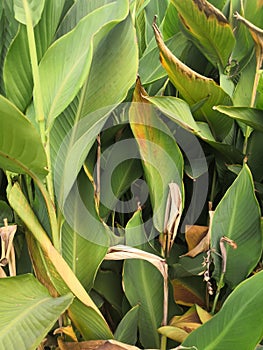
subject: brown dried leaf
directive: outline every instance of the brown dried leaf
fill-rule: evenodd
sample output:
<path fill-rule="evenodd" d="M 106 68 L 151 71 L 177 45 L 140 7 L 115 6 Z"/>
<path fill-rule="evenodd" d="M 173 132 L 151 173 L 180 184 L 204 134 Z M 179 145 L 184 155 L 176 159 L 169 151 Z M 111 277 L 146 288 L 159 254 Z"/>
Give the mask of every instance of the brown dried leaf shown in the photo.
<path fill-rule="evenodd" d="M 63 342 L 62 338 L 59 338 L 58 341 L 59 346 L 58 349 L 63 350 L 137 350 L 140 348 L 123 343 L 113 340 L 95 340 L 80 342 Z"/>
<path fill-rule="evenodd" d="M 206 234 L 196 246 L 187 253 L 180 256 L 181 257 L 188 256 L 193 258 L 194 257 L 203 252 L 205 252 L 209 249 L 210 241 L 209 237 L 209 233 L 207 232 Z"/>
<path fill-rule="evenodd" d="M 192 289 L 181 281 L 176 279 L 174 279 L 173 281 L 172 279 L 172 283 L 174 294 L 174 299 L 176 302 L 178 304 L 186 306 L 191 306 L 195 304 L 205 307 L 205 302 L 201 296 L 194 290 Z"/>
<path fill-rule="evenodd" d="M 204 238 L 208 231 L 208 226 L 190 225 L 186 225 L 185 236 L 188 247 L 188 251 L 192 250 L 192 249 L 198 245 L 203 238 Z"/>

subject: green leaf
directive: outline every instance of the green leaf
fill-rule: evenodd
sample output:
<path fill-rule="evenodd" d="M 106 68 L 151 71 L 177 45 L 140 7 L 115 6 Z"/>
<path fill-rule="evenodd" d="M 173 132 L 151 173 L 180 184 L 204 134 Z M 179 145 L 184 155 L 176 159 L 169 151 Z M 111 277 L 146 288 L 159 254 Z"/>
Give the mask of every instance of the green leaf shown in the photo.
<path fill-rule="evenodd" d="M 45 1 L 46 0 L 14 0 L 14 5 L 15 17 L 17 21 L 21 23 L 26 25 L 28 23 L 29 19 L 31 21 L 34 27 L 39 21 L 44 7 Z"/>
<path fill-rule="evenodd" d="M 256 265 L 260 258 L 262 250 L 262 238 L 260 224 L 260 212 L 258 203 L 255 196 L 252 176 L 246 164 L 236 179 L 227 191 L 215 210 L 212 222 L 211 231 L 211 246 L 217 253 L 221 254 L 219 247 L 219 241 L 223 235 L 235 242 L 238 248 L 234 249 L 225 243 L 226 253 L 226 270 L 224 278 L 225 282 L 232 287 L 234 287 L 247 277 Z M 215 267 L 213 275 L 218 282 L 221 274 L 222 258 L 216 254 L 213 254 L 214 258 Z"/>
<path fill-rule="evenodd" d="M 231 105 L 231 100 L 221 87 L 217 85 L 215 81 L 197 73 L 179 60 L 167 47 L 164 43 L 158 28 L 154 23 L 154 29 L 156 41 L 160 51 L 160 59 L 163 66 L 167 72 L 169 78 L 180 94 L 190 106 L 194 105 L 205 99 L 207 99 L 197 112 L 195 112 L 195 116 L 198 120 L 207 121 L 212 131 L 215 138 L 221 141 L 227 136 L 233 125 L 233 121 L 229 118 L 212 109 L 214 105 L 222 104 L 227 105 Z"/>
<path fill-rule="evenodd" d="M 236 120 L 244 123 L 261 132 L 263 132 L 263 122 L 262 124 L 263 116 L 263 111 L 260 109 L 258 109 L 250 107 L 240 107 L 220 106 L 213 107 L 222 113 L 223 113 Z"/>
<path fill-rule="evenodd" d="M 41 61 L 39 68 L 44 108 L 44 113 L 47 119 L 48 126 L 51 127 L 55 119 L 69 104 L 75 97 L 87 78 L 90 68 L 93 54 L 94 38 L 102 38 L 95 35 L 104 35 L 114 26 L 114 22 L 122 20 L 127 16 L 128 10 L 128 6 L 127 1 L 116 1 L 118 2 L 106 5 L 92 12 L 82 19 L 72 31 L 59 39 L 49 48 Z M 103 31 L 99 34 L 102 27 Z"/>
<path fill-rule="evenodd" d="M 259 272 L 254 276 L 244 281 L 232 292 L 223 305 L 220 311 L 210 320 L 189 335 L 182 345 L 185 346 L 194 346 L 199 349 L 206 350 L 233 350 L 233 344 L 236 349 L 254 350 L 256 346 L 263 337 L 263 330 L 262 326 L 263 320 L 263 314 L 261 308 L 263 301 L 263 291 L 261 287 L 263 282 L 263 272 Z"/>
<path fill-rule="evenodd" d="M 7 53 L 4 65 L 3 71 L 6 94 L 9 100 L 10 99 L 23 113 L 31 102 L 33 90 L 33 80 L 31 66 L 26 28 L 24 25 L 20 25 L 19 29 Z M 63 8 L 64 0 L 59 0 L 55 1 L 50 0 L 46 0 L 42 15 L 40 21 L 34 29 L 38 60 L 39 62 L 54 38 L 55 33 L 61 14 Z"/>
<path fill-rule="evenodd" d="M 138 318 L 139 312 L 139 305 L 136 305 L 128 311 L 121 321 L 118 325 L 116 330 L 114 334 L 114 338 L 119 341 L 133 345 L 135 345 L 135 344 L 137 340 Z"/>
<path fill-rule="evenodd" d="M 161 325 L 163 314 L 163 279 L 160 273 L 152 264 L 147 261 L 141 260 L 127 260 L 124 262 L 123 275 L 123 282 L 126 296 L 133 307 L 138 304 L 140 305 L 139 316 L 139 327 L 140 341 L 144 348 L 159 348 L 159 336 L 157 330 Z"/>
<path fill-rule="evenodd" d="M 0 21 L 0 67 L 1 65 L 0 74 L 0 94 L 5 95 L 4 91 L 3 72 L 3 63 L 10 45 L 16 34 L 18 28 L 18 24 L 14 17 L 13 8 L 13 2 L 8 0 L 5 0 L 1 2 Z"/>
<path fill-rule="evenodd" d="M 0 140 L 0 165 L 3 169 L 14 172 L 33 175 L 34 174 L 43 177 L 47 174 L 46 168 L 46 154 L 37 131 L 24 115 L 8 100 L 2 96 L 0 96 L 0 111 L 1 117 Z"/>
<path fill-rule="evenodd" d="M 38 282 L 33 275 L 28 274 L 15 277 L 1 278 L 0 280 L 1 298 L 0 302 L 1 314 L 0 325 L 1 329 L 0 334 L 0 347 L 3 349 L 11 349 L 32 350 L 37 347 L 60 316 L 69 306 L 73 300 L 73 295 L 70 293 L 58 298 L 52 298 L 49 294 L 45 287 Z"/>
<path fill-rule="evenodd" d="M 164 122 L 157 116 L 156 112 L 143 95 L 147 96 L 146 92 L 140 84 L 138 79 L 134 94 L 133 103 L 130 109 L 130 122 L 133 133 L 138 143 L 146 178 L 150 193 L 150 196 L 154 212 L 153 218 L 155 226 L 159 232 L 163 232 L 166 206 L 170 183 L 176 183 L 179 187 L 183 199 L 183 186 L 182 182 L 183 164 L 183 158 L 180 150 L 171 132 Z"/>
<path fill-rule="evenodd" d="M 189 0 L 184 1 L 176 0 L 172 0 L 172 2 L 175 6 L 180 16 L 180 18 L 185 28 L 186 33 L 200 50 L 215 67 L 219 66 L 223 69 L 226 65 L 235 44 L 235 39 L 231 28 L 224 14 L 207 1 L 202 1 L 204 2 Z"/>

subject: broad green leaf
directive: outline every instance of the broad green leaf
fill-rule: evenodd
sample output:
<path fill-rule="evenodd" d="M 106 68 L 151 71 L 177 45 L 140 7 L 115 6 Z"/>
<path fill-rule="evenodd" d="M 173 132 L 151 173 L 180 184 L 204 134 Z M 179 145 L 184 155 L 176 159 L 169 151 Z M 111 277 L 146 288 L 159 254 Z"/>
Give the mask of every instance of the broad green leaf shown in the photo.
<path fill-rule="evenodd" d="M 18 24 L 14 17 L 13 8 L 13 2 L 9 0 L 5 0 L 1 2 L 0 21 L 0 68 L 1 66 L 0 73 L 0 94 L 5 95 L 4 91 L 3 72 L 3 63 L 8 49 L 17 32 L 18 26 Z"/>
<path fill-rule="evenodd" d="M 120 314 L 122 314 L 122 310 L 123 292 L 121 282 L 121 278 L 120 274 L 115 272 L 116 271 L 109 270 L 105 270 L 101 269 L 103 270 L 99 270 L 94 283 L 93 289 L 98 293 Z"/>
<path fill-rule="evenodd" d="M 171 96 L 167 96 L 157 97 L 159 96 L 150 97 L 146 96 L 145 98 L 149 101 L 168 117 L 182 127 L 193 134 L 197 136 L 207 143 L 220 153 L 221 157 L 223 157 L 227 162 L 231 162 L 233 163 L 237 162 L 242 161 L 242 155 L 234 146 L 220 142 L 217 142 L 211 133 L 210 129 L 208 125 L 204 123 L 195 121 L 189 106 L 185 101 Z M 186 135 L 183 137 L 185 138 L 184 142 L 187 143 Z M 201 164 L 205 163 L 201 159 Z"/>
<path fill-rule="evenodd" d="M 30 20 L 30 23 L 31 21 L 34 27 L 39 21 L 40 20 L 43 9 L 44 8 L 45 0 L 14 0 L 14 7 L 15 17 L 20 23 L 24 24 L 28 24 Z"/>
<path fill-rule="evenodd" d="M 99 0 L 95 1 L 85 0 L 76 0 L 69 9 L 63 19 L 59 26 L 58 31 L 57 29 L 56 36 L 57 38 L 67 33 L 73 29 L 81 19 L 85 17 L 86 15 L 103 6 L 110 3 L 114 2 L 114 0 Z"/>
<path fill-rule="evenodd" d="M 260 212 L 258 203 L 255 196 L 252 176 L 246 164 L 236 179 L 227 191 L 215 210 L 212 222 L 211 231 L 211 247 L 219 254 L 213 254 L 214 258 L 215 267 L 213 275 L 218 282 L 222 271 L 222 261 L 221 252 L 219 246 L 219 241 L 223 235 L 235 242 L 237 246 L 235 250 L 225 242 L 226 254 L 226 270 L 224 280 L 229 286 L 234 287 L 244 279 L 246 278 L 256 265 L 260 258 L 262 250 L 262 238 L 260 224 Z"/>
<path fill-rule="evenodd" d="M 138 321 L 140 341 L 144 348 L 159 348 L 159 336 L 157 330 L 160 326 L 163 318 L 163 300 L 164 296 L 163 283 L 163 278 L 157 268 L 147 261 L 143 260 L 132 259 L 130 260 L 125 260 L 123 268 L 123 285 L 126 297 L 131 305 L 133 307 L 139 304 L 139 317 Z M 140 244 L 144 243 L 145 232 L 140 211 L 137 211 L 129 221 L 126 227 L 126 244 L 129 245 Z"/>
<path fill-rule="evenodd" d="M 65 187 L 65 196 L 71 188 L 83 163 L 85 158 L 101 130 L 105 122 L 109 112 L 115 108 L 126 96 L 128 91 L 135 82 L 138 64 L 137 50 L 135 46 L 134 35 L 134 31 L 129 17 L 122 22 L 114 27 L 96 48 L 91 66 L 90 71 L 83 95 L 81 100 L 76 98 L 57 120 L 52 131 L 52 148 L 54 146 L 52 153 L 58 158 L 57 162 L 62 165 L 58 172 L 59 178 L 66 170 L 65 177 L 65 181 L 69 183 Z M 70 138 L 68 138 L 62 149 L 63 140 L 73 127 L 77 113 L 82 118 L 77 128 L 84 142 L 80 145 L 80 139 L 73 139 L 72 147 L 68 147 Z M 58 183 L 63 185 L 63 181 L 59 179 Z M 111 58 L 116 57 L 118 64 Z M 130 69 L 126 70 L 129 64 Z M 63 152 L 58 152 L 59 148 Z M 68 157 L 69 161 L 65 158 Z"/>
<path fill-rule="evenodd" d="M 163 121 L 157 117 L 156 112 L 144 97 L 147 93 L 140 84 L 138 79 L 134 94 L 133 102 L 130 109 L 130 122 L 133 133 L 138 144 L 149 190 L 154 213 L 153 216 L 154 225 L 160 233 L 164 231 L 165 212 L 169 190 L 169 184 L 174 183 L 178 185 L 183 199 L 183 186 L 182 182 L 183 160 L 181 152 L 171 132 Z"/>
<path fill-rule="evenodd" d="M 63 295 L 71 291 L 79 300 L 80 307 L 88 314 L 87 317 L 93 317 L 94 320 L 93 327 L 89 327 L 95 338 L 97 330 L 99 334 L 104 333 L 104 337 L 111 337 L 111 333 L 106 322 L 100 312 L 75 275 L 62 257 L 54 247 L 40 224 L 19 187 L 16 183 L 8 193 L 8 199 L 10 204 L 17 214 L 25 224 L 28 229 L 36 239 L 40 246 L 35 244 L 36 248 L 34 250 L 38 249 L 38 254 L 36 254 L 36 258 L 42 260 L 42 264 L 44 264 L 46 271 L 44 272 L 45 280 L 48 276 L 49 280 L 44 283 L 52 283 L 59 294 Z M 98 330 L 96 328 L 96 321 L 100 326 Z M 42 275 L 41 270 L 38 272 Z M 78 315 L 74 316 L 78 319 Z"/>
<path fill-rule="evenodd" d="M 153 82 L 166 76 L 167 74 L 164 68 L 160 65 L 159 58 L 159 50 L 155 46 L 152 50 L 148 50 L 140 59 L 139 70 L 139 74 L 142 84 L 149 84 Z M 180 57 L 188 44 L 187 39 L 183 35 L 183 34 L 179 32 L 174 36 L 165 42 L 167 46 L 175 55 Z"/>
<path fill-rule="evenodd" d="M 223 70 L 227 63 L 235 43 L 235 39 L 231 28 L 224 14 L 207 1 L 199 1 L 187 0 L 183 1 L 177 0 L 172 0 L 172 2 L 175 6 L 180 16 L 180 18 L 185 28 L 186 33 L 200 50 L 216 67 L 220 66 Z"/>
<path fill-rule="evenodd" d="M 217 106 L 214 108 L 222 113 L 223 113 L 236 120 L 244 123 L 261 132 L 263 132 L 263 122 L 262 124 L 263 116 L 263 111 L 260 109 L 253 108 L 249 107 L 239 107 L 221 106 Z"/>
<path fill-rule="evenodd" d="M 113 336 L 109 328 L 103 318 L 98 316 L 97 312 L 92 308 L 85 305 L 78 300 L 74 300 L 74 301 L 68 310 L 68 313 L 73 322 L 79 330 L 86 341 L 87 340 L 108 339 L 112 339 Z"/>
<path fill-rule="evenodd" d="M 24 25 L 20 25 L 18 32 L 16 36 L 11 44 L 6 56 L 3 69 L 3 75 L 6 93 L 7 96 L 23 113 L 31 102 L 33 90 L 33 82 L 27 35 L 26 28 Z M 63 7 L 64 0 L 60 0 L 54 1 L 50 0 L 46 0 L 42 15 L 40 21 L 34 29 L 38 60 L 40 60 L 52 41 L 58 24 Z"/>
<path fill-rule="evenodd" d="M 85 339 L 105 339 L 112 338 L 113 336 L 104 319 L 98 314 L 97 309 L 90 306 L 93 302 L 89 304 L 81 302 L 79 299 L 75 299 L 68 310 L 71 319 Z M 27 244 L 30 250 L 32 259 L 34 264 L 34 268 L 38 279 L 42 281 L 48 289 L 52 295 L 62 294 L 69 293 L 70 290 L 58 273 L 51 260 L 40 246 L 34 239 L 30 232 L 27 238 Z M 75 279 L 75 275 L 73 274 L 73 279 Z"/>
<path fill-rule="evenodd" d="M 39 134 L 32 124 L 28 120 L 11 102 L 2 96 L 0 96 L 0 113 L 1 117 L 0 140 L 0 165 L 3 169 L 14 172 L 33 175 L 34 174 L 43 177 L 47 174 L 46 167 L 46 156 L 45 151 L 41 142 Z"/>
<path fill-rule="evenodd" d="M 189 335 L 182 345 L 186 347 L 194 346 L 199 349 L 206 350 L 233 350 L 233 344 L 236 349 L 254 350 L 256 346 L 263 337 L 263 330 L 262 326 L 263 320 L 263 316 L 261 308 L 263 300 L 263 291 L 261 287 L 263 282 L 263 272 L 259 272 L 254 276 L 242 282 L 230 295 L 224 303 L 220 311 L 210 320 Z"/>
<path fill-rule="evenodd" d="M 138 320 L 139 310 L 140 306 L 136 305 L 128 311 L 121 321 L 118 325 L 116 330 L 114 334 L 114 338 L 119 341 L 133 345 L 137 342 L 137 338 Z"/>
<path fill-rule="evenodd" d="M 5 218 L 9 221 L 7 222 L 12 222 L 13 220 L 13 214 L 12 210 L 8 204 L 5 201 L 1 200 L 0 201 L 0 220 L 1 226 L 3 223 L 3 221 Z"/>
<path fill-rule="evenodd" d="M 139 316 L 139 327 L 140 341 L 144 348 L 159 348 L 159 336 L 156 329 L 159 328 L 161 324 L 163 316 L 163 278 L 159 271 L 152 265 L 149 262 L 141 260 L 127 260 L 124 262 L 123 277 L 123 283 L 125 291 L 125 294 L 132 306 L 139 304 L 140 305 Z"/>
<path fill-rule="evenodd" d="M 95 35 L 103 28 L 103 35 L 113 27 L 115 21 L 119 21 L 125 18 L 128 12 L 128 6 L 127 1 L 116 1 L 118 2 L 106 5 L 92 12 L 82 19 L 73 30 L 66 35 L 57 40 L 47 51 L 40 63 L 39 69 L 42 93 L 43 97 L 44 113 L 47 119 L 48 126 L 51 127 L 55 119 L 69 104 L 75 97 L 87 78 L 91 65 L 93 53 L 93 43 Z"/>
<path fill-rule="evenodd" d="M 126 18 L 119 23 L 106 35 L 103 38 L 96 47 L 91 65 L 89 74 L 85 88 L 84 102 L 81 111 L 81 117 L 85 117 L 90 113 L 105 107 L 120 103 L 126 96 L 129 89 L 135 82 L 138 69 L 138 49 L 136 43 L 136 36 L 130 14 Z M 123 7 L 124 2 L 121 3 Z M 129 69 L 126 68 L 128 64 Z"/>
<path fill-rule="evenodd" d="M 212 109 L 213 106 L 218 104 L 231 105 L 231 98 L 225 93 L 223 89 L 218 86 L 215 81 L 199 74 L 182 63 L 167 47 L 164 43 L 158 28 L 154 23 L 154 29 L 156 41 L 160 51 L 160 59 L 163 66 L 167 72 L 169 78 L 182 96 L 190 106 L 194 105 L 207 98 L 205 102 L 195 114 L 195 115 L 198 120 L 207 121 L 213 133 L 214 137 L 220 141 L 228 134 L 232 127 L 233 121 L 229 118 Z"/>
<path fill-rule="evenodd" d="M 81 172 L 77 180 L 78 192 L 74 191 L 70 192 L 66 202 L 67 212 L 62 228 L 61 237 L 62 251 L 62 255 L 72 270 L 86 290 L 90 290 L 92 286 L 99 267 L 107 252 L 109 241 L 106 226 L 100 221 L 95 209 L 95 202 L 93 196 L 94 190 L 89 180 L 84 172 Z M 80 197 L 76 194 L 80 193 Z"/>
<path fill-rule="evenodd" d="M 41 342 L 62 313 L 69 307 L 73 300 L 73 295 L 70 293 L 57 298 L 52 298 L 45 287 L 39 283 L 33 275 L 28 274 L 15 277 L 0 278 L 1 299 L 0 302 L 1 314 L 0 325 L 1 329 L 0 334 L 0 348 L 13 350 L 17 349 L 26 350 L 34 350 Z"/>

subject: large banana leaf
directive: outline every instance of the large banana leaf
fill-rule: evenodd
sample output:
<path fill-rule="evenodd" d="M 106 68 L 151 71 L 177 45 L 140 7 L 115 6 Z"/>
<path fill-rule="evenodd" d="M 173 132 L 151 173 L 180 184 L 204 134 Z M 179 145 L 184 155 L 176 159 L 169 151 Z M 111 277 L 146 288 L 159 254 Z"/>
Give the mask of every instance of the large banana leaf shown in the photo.
<path fill-rule="evenodd" d="M 57 40 L 47 51 L 40 63 L 39 67 L 44 113 L 47 119 L 48 126 L 51 127 L 55 119 L 69 104 L 74 98 L 86 80 L 90 69 L 93 53 L 93 43 L 95 35 L 103 28 L 103 36 L 114 26 L 114 21 L 119 21 L 125 18 L 128 13 L 128 1 L 117 1 L 117 2 L 106 5 L 92 12 L 82 19 L 73 30 L 66 35 Z"/>
<path fill-rule="evenodd" d="M 156 116 L 156 112 L 143 95 L 148 95 L 141 85 L 139 80 L 137 80 L 133 101 L 130 110 L 130 121 L 132 130 L 138 144 L 147 181 L 151 198 L 154 213 L 153 220 L 155 226 L 160 233 L 164 231 L 165 212 L 170 183 L 176 183 L 179 188 L 183 199 L 182 171 L 183 173 L 183 158 L 179 148 L 171 132 L 164 122 Z"/>
<path fill-rule="evenodd" d="M 178 10 L 181 20 L 185 28 L 186 33 L 201 51 L 216 67 L 220 66 L 222 70 L 227 64 L 235 43 L 235 39 L 231 28 L 224 14 L 207 1 L 199 1 L 187 0 L 183 1 L 177 0 L 172 0 L 172 2 Z"/>
<path fill-rule="evenodd" d="M 135 42 L 134 31 L 129 16 L 124 21 L 116 26 L 102 41 L 96 49 L 94 53 L 94 59 L 91 64 L 90 71 L 83 95 L 81 99 L 76 98 L 56 121 L 52 130 L 52 153 L 58 160 L 53 162 L 56 166 L 59 186 L 64 186 L 65 196 L 67 195 L 74 182 L 87 154 L 95 141 L 105 122 L 109 112 L 126 97 L 128 91 L 135 81 L 138 65 L 137 49 Z M 68 138 L 63 145 L 63 140 L 73 127 L 75 118 L 78 116 L 82 119 L 77 127 L 78 133 L 71 148 L 68 148 L 69 142 Z M 64 180 L 60 179 L 63 174 Z M 90 113 L 91 109 L 95 112 Z"/>
<path fill-rule="evenodd" d="M 33 86 L 33 82 L 27 35 L 26 27 L 24 25 L 20 25 L 18 32 L 9 49 L 4 64 L 4 78 L 5 88 L 7 96 L 23 113 L 32 99 Z M 40 61 L 43 55 L 52 41 L 60 18 L 64 3 L 64 0 L 60 0 L 54 1 L 50 0 L 46 0 L 44 8 L 39 22 L 34 29 L 38 59 Z"/>
<path fill-rule="evenodd" d="M 263 315 L 262 311 L 263 295 L 262 282 L 263 284 L 263 272 L 261 271 L 254 276 L 241 283 L 226 300 L 221 310 L 210 320 L 189 335 L 181 346 L 198 348 L 204 350 L 227 350 L 240 349 L 253 350 L 263 337 Z"/>
<path fill-rule="evenodd" d="M 0 305 L 1 312 L 0 325 L 0 347 L 3 349 L 16 350 L 14 349 L 27 350 L 35 350 L 62 313 L 69 307 L 73 300 L 73 295 L 70 293 L 60 297 L 56 298 L 51 297 L 46 288 L 37 281 L 33 275 L 28 274 L 15 277 L 1 278 L 0 281 L 1 296 Z"/>
<path fill-rule="evenodd" d="M 197 73 L 180 61 L 166 46 L 156 25 L 154 24 L 154 29 L 156 41 L 160 52 L 160 59 L 163 66 L 167 72 L 170 80 L 189 105 L 191 106 L 204 101 L 203 105 L 195 112 L 195 116 L 200 120 L 207 121 L 213 133 L 214 137 L 220 141 L 226 137 L 232 128 L 233 121 L 222 114 L 212 109 L 213 106 L 218 104 L 229 105 L 231 104 L 231 99 L 220 86 L 217 85 L 215 81 Z"/>
<path fill-rule="evenodd" d="M 262 251 L 262 237 L 260 223 L 260 212 L 258 203 L 255 196 L 252 176 L 247 165 L 245 165 L 234 182 L 227 191 L 215 210 L 212 222 L 211 231 L 211 247 L 219 254 L 213 254 L 214 258 L 215 268 L 213 274 L 217 281 L 219 280 L 222 272 L 222 259 L 226 259 L 226 271 L 224 277 L 224 281 L 232 287 L 234 287 L 244 279 L 246 278 L 256 265 L 260 258 Z M 219 242 L 222 236 L 225 236 L 236 243 L 237 248 L 235 249 L 225 243 L 226 253 L 226 257 L 224 257 L 219 248 Z"/>
<path fill-rule="evenodd" d="M 0 96 L 0 113 L 1 117 L 0 140 L 0 164 L 3 169 L 23 174 L 26 173 L 32 175 L 36 174 L 42 177 L 47 174 L 46 168 L 46 156 L 44 148 L 41 142 L 39 134 L 32 124 L 28 120 L 11 102 L 2 96 Z"/>

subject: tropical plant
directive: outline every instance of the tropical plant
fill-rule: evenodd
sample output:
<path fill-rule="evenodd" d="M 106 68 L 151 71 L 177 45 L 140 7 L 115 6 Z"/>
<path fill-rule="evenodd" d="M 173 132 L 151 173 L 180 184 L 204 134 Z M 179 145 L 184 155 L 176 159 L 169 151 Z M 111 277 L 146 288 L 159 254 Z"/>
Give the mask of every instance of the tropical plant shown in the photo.
<path fill-rule="evenodd" d="M 149 0 L 2 0 L 0 10 L 1 20 L 0 121 L 0 220 L 1 253 L 0 266 L 0 348 L 5 349 L 72 349 L 101 346 L 127 348 L 225 349 L 260 349 L 263 336 L 262 241 L 263 167 L 261 154 L 263 126 L 262 32 L 263 4 L 258 0 L 170 0 L 159 1 Z"/>

